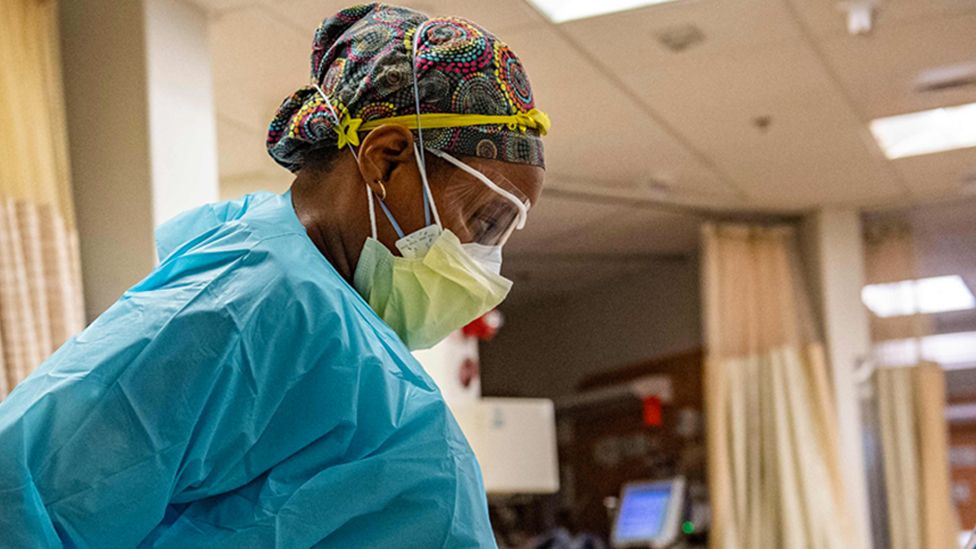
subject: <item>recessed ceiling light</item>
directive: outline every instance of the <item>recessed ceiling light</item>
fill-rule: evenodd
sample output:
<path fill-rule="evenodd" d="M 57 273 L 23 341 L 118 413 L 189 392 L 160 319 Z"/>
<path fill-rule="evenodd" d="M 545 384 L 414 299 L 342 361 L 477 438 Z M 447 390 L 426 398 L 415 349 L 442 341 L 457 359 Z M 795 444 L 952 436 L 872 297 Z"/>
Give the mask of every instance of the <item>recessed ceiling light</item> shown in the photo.
<path fill-rule="evenodd" d="M 598 1 L 590 0 L 527 0 L 554 23 L 559 23 L 638 8 L 646 6 L 671 2 L 676 0 L 602 0 Z"/>
<path fill-rule="evenodd" d="M 882 118 L 871 121 L 870 128 L 875 138 L 889 159 L 901 158 L 976 146 L 976 102 L 952 107 L 942 108 Z"/>
<path fill-rule="evenodd" d="M 862 302 L 876 315 L 883 318 L 919 314 L 927 314 L 976 309 L 976 298 L 959 275 L 951 275 L 890 283 L 866 285 L 862 290 Z"/>

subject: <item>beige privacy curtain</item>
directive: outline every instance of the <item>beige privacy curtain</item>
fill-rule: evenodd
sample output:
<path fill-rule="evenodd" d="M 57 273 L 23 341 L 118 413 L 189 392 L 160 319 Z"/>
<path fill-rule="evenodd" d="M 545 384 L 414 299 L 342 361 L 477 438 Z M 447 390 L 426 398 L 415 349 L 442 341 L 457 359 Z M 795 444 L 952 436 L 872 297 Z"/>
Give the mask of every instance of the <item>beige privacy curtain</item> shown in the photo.
<path fill-rule="evenodd" d="M 57 2 L 40 0 L 0 0 L 0 399 L 6 394 L 53 350 L 83 326 L 78 246 L 72 213 L 58 47 Z"/>
<path fill-rule="evenodd" d="M 710 487 L 713 519 L 711 549 L 859 549 L 845 508 L 838 457 L 836 425 L 823 348 L 816 338 L 805 289 L 797 264 L 793 229 L 785 227 L 768 228 L 734 225 L 705 225 L 704 233 L 703 284 L 706 348 L 706 396 Z"/>
<path fill-rule="evenodd" d="M 948 468 L 947 437 L 944 415 L 945 401 L 945 377 L 940 365 L 925 364 L 916 367 L 882 368 L 877 373 L 876 383 L 883 454 L 883 464 L 889 524 L 889 549 L 940 549 L 954 547 L 959 529 L 951 502 Z"/>
<path fill-rule="evenodd" d="M 954 547 L 959 526 L 951 500 L 949 473 L 947 430 L 945 416 L 945 375 L 940 366 L 923 362 L 917 341 L 932 332 L 930 317 L 918 315 L 871 319 L 872 337 L 876 345 L 875 360 L 878 364 L 874 382 L 878 413 L 889 544 L 890 549 L 941 549 Z M 871 227 L 866 238 L 866 273 L 868 283 L 893 283 L 917 278 L 914 244 L 909 224 L 888 222 Z M 915 345 L 884 345 L 889 341 L 915 342 Z"/>

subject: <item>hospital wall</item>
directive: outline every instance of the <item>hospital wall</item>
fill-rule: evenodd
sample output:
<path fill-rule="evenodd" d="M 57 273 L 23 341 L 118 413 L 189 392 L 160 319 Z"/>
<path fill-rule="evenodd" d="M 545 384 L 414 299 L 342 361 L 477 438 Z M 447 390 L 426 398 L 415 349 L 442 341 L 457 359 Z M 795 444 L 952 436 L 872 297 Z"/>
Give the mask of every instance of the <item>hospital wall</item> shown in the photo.
<path fill-rule="evenodd" d="M 59 3 L 60 27 L 71 174 L 80 244 L 86 314 L 90 321 L 112 304 L 123 292 L 148 274 L 156 262 L 153 232 L 156 226 L 180 212 L 218 198 L 215 116 L 206 12 L 180 0 L 146 0 L 119 2 L 112 0 L 74 0 Z"/>
<path fill-rule="evenodd" d="M 642 361 L 701 348 L 700 294 L 697 256 L 658 260 L 649 264 L 646 272 L 602 283 L 597 287 L 579 291 L 566 298 L 537 301 L 512 308 L 502 307 L 506 322 L 496 339 L 481 345 L 482 391 L 487 396 L 527 396 L 556 398 L 574 393 L 579 382 L 587 376 L 632 365 Z"/>

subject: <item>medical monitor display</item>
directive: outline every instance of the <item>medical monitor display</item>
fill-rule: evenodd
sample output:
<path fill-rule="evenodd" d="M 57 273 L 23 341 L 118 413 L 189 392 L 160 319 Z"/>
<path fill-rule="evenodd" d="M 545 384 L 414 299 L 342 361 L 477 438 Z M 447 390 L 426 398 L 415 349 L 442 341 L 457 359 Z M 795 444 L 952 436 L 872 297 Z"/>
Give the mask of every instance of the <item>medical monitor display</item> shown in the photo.
<path fill-rule="evenodd" d="M 656 485 L 632 486 L 625 489 L 617 519 L 615 537 L 617 542 L 623 543 L 649 541 L 657 539 L 661 534 L 668 514 L 672 493 L 672 487 L 669 483 Z"/>

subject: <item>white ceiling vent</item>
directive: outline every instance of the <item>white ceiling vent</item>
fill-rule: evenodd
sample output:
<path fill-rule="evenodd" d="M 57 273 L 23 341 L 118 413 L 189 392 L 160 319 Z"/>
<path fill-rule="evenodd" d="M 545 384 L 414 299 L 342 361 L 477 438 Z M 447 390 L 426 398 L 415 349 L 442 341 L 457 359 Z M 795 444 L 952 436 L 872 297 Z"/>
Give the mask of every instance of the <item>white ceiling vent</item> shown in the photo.
<path fill-rule="evenodd" d="M 705 36 L 702 30 L 698 27 L 692 24 L 684 24 L 666 28 L 658 31 L 655 35 L 659 43 L 660 43 L 669 50 L 676 53 L 684 51 L 700 44 L 705 41 Z"/>
<path fill-rule="evenodd" d="M 868 35 L 872 32 L 877 9 L 878 0 L 849 0 L 837 3 L 837 8 L 847 14 L 847 27 L 850 35 Z"/>
<path fill-rule="evenodd" d="M 921 71 L 915 80 L 915 89 L 920 92 L 938 91 L 970 86 L 976 86 L 976 63 L 963 63 L 932 68 Z"/>

